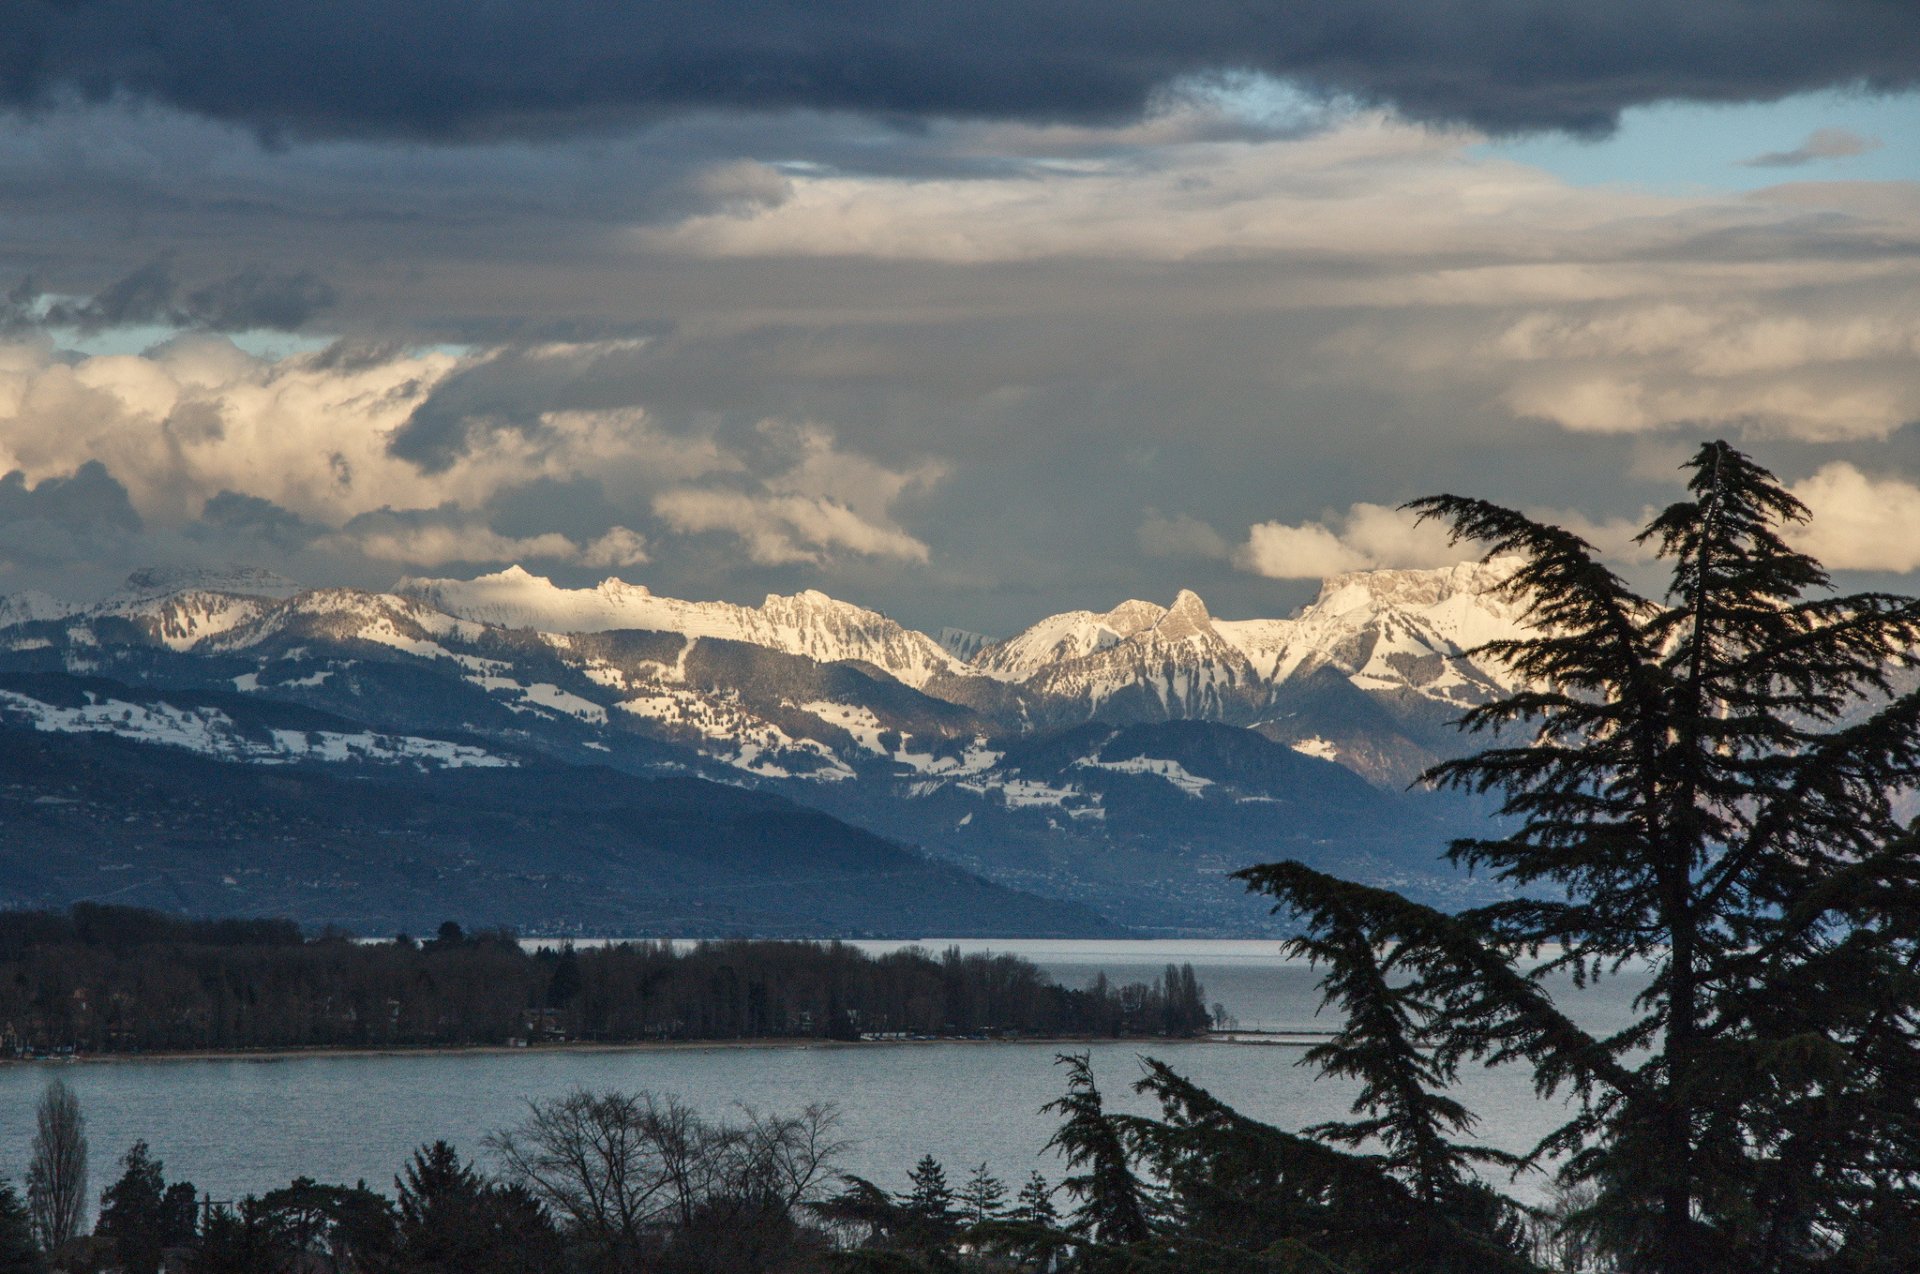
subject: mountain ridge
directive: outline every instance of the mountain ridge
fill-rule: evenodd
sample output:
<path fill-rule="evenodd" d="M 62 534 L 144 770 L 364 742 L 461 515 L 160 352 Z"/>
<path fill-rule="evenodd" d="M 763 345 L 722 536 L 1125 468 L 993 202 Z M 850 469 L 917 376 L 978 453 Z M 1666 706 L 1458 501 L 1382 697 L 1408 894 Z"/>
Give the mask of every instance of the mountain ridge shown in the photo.
<path fill-rule="evenodd" d="M 1502 567 L 1340 577 L 1289 619 L 1221 620 L 1186 589 L 1165 606 L 1134 598 L 1104 612 L 1063 612 L 965 659 L 876 612 L 809 591 L 747 607 L 666 599 L 621 581 L 570 591 L 519 569 L 465 582 L 403 582 L 390 591 L 249 584 L 247 575 L 139 577 L 124 592 L 87 607 L 17 606 L 28 618 L 0 625 L 0 674 L 113 678 L 147 697 L 57 708 L 12 706 L 38 730 L 180 744 L 184 737 L 220 743 L 234 759 L 272 766 L 340 756 L 411 773 L 438 763 L 449 739 L 495 754 L 655 777 L 681 775 L 774 792 L 1018 889 L 1093 907 L 1134 927 L 1168 933 L 1269 932 L 1275 923 L 1230 883 L 1230 871 L 1279 853 L 1355 871 L 1450 905 L 1490 896 L 1488 883 L 1462 885 L 1435 856 L 1479 812 L 1432 795 L 1405 796 L 1406 783 L 1458 744 L 1444 722 L 1504 684 L 1467 650 L 1469 639 L 1515 632 L 1517 610 L 1494 594 Z M 311 709 L 347 724 L 306 735 L 228 727 L 248 700 Z M 558 617 L 576 632 L 536 627 Z M 610 627 L 639 617 L 653 628 Z"/>

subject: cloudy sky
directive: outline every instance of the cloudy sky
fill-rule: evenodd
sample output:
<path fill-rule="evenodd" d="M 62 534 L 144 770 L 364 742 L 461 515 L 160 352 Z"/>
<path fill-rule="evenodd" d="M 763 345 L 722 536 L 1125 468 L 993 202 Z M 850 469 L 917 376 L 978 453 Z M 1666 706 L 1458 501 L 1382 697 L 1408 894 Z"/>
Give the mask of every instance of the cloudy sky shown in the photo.
<path fill-rule="evenodd" d="M 1676 492 L 1674 467 L 1700 438 L 1730 436 L 1787 479 L 1818 514 L 1805 543 L 1856 583 L 1920 589 L 1920 7 L 1888 0 L 1621 0 L 1330 0 L 1316 5 L 1000 0 L 899 4 L 653 0 L 350 0 L 322 6 L 21 0 L 0 32 L 0 584 L 89 598 L 143 564 L 264 564 L 307 582 L 385 586 L 401 575 L 469 575 L 514 562 L 574 585 L 613 574 L 677 595 L 736 599 L 815 586 L 919 624 L 1007 633 L 1049 611 L 1195 588 L 1223 615 L 1285 614 L 1329 570 L 1434 563 L 1456 555 L 1393 510 L 1437 489 L 1480 494 L 1569 521 L 1609 547 Z"/>

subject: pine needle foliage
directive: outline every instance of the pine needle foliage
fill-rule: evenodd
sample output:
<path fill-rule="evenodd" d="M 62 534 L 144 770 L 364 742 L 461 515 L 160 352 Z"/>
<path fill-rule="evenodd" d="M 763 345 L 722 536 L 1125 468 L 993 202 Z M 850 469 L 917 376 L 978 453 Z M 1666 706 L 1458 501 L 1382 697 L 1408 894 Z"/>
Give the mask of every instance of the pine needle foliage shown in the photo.
<path fill-rule="evenodd" d="M 1361 1083 L 1354 1121 L 1313 1130 L 1329 1141 L 1380 1146 L 1385 1171 L 1425 1205 L 1460 1196 L 1475 1166 L 1500 1158 L 1466 1140 L 1473 1117 L 1446 1093 L 1465 1061 L 1530 1065 L 1539 1091 L 1576 1097 L 1573 1117 L 1528 1157 L 1558 1162 L 1562 1185 L 1590 1187 L 1593 1201 L 1569 1219 L 1625 1270 L 1662 1274 L 1801 1274 L 1906 1270 L 1920 1234 L 1920 844 L 1898 815 L 1898 798 L 1920 783 L 1919 601 L 1879 592 L 1834 596 L 1823 568 L 1789 541 L 1808 512 L 1770 473 L 1724 442 L 1711 442 L 1688 461 L 1688 495 L 1655 518 L 1639 539 L 1670 571 L 1664 597 L 1641 597 L 1579 535 L 1481 500 L 1444 494 L 1408 506 L 1518 565 L 1502 585 L 1539 635 L 1482 646 L 1524 688 L 1469 711 L 1461 723 L 1494 745 L 1428 771 L 1427 782 L 1499 796 L 1502 833 L 1454 842 L 1451 857 L 1511 885 L 1515 899 L 1453 917 L 1286 862 L 1248 869 L 1242 877 L 1304 923 L 1293 949 L 1327 968 L 1322 990 L 1347 1023 L 1310 1061 Z M 1652 973 L 1625 1030 L 1591 1037 L 1554 1003 L 1553 974 L 1569 974 L 1576 988 L 1630 969 Z"/>
<path fill-rule="evenodd" d="M 1107 1112 L 1087 1054 L 1060 1055 L 1055 1060 L 1068 1071 L 1067 1093 L 1042 1109 L 1059 1115 L 1062 1121 L 1046 1148 L 1057 1149 L 1074 1173 L 1063 1180 L 1063 1188 L 1079 1202 L 1070 1218 L 1070 1229 L 1102 1244 L 1134 1244 L 1150 1237 L 1151 1202 L 1146 1186 L 1133 1170 L 1133 1156 L 1121 1130 L 1128 1122 Z"/>

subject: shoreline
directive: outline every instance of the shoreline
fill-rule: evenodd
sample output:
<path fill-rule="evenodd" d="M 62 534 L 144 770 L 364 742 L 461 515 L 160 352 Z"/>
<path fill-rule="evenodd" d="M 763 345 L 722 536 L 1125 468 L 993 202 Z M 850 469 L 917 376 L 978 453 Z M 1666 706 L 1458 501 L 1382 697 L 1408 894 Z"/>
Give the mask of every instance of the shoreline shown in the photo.
<path fill-rule="evenodd" d="M 324 1046 L 248 1049 L 201 1049 L 131 1053 L 91 1053 L 60 1057 L 0 1058 L 0 1067 L 50 1066 L 160 1062 L 246 1061 L 263 1063 L 312 1059 L 437 1058 L 465 1056 L 521 1056 L 541 1054 L 587 1054 L 673 1052 L 711 1050 L 846 1049 L 954 1044 L 989 1046 L 1078 1046 L 1115 1043 L 1293 1046 L 1293 1040 L 1254 1040 L 1232 1037 L 1246 1032 L 1226 1032 L 1187 1037 L 1056 1036 L 1008 1038 L 942 1037 L 848 1041 L 806 1037 L 768 1037 L 747 1039 L 548 1042 L 521 1046 L 496 1044 L 400 1046 Z"/>

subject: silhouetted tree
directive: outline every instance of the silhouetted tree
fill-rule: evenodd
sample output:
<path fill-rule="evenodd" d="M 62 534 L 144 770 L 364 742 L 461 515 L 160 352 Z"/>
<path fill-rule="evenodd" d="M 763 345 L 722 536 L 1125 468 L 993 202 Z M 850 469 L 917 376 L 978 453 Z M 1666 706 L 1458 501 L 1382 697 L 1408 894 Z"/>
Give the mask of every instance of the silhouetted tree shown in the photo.
<path fill-rule="evenodd" d="M 983 1162 L 973 1170 L 955 1196 L 961 1220 L 970 1225 L 978 1225 L 1001 1217 L 1005 1212 L 1005 1200 L 1007 1193 L 1006 1184 L 990 1173 L 987 1164 Z"/>
<path fill-rule="evenodd" d="M 931 1155 L 924 1155 L 909 1173 L 910 1189 L 900 1198 L 904 1207 L 918 1223 L 931 1229 L 945 1229 L 954 1221 L 954 1194 L 947 1180 L 944 1166 Z"/>
<path fill-rule="evenodd" d="M 47 1252 L 56 1250 L 79 1233 L 85 1218 L 87 1186 L 87 1143 L 84 1118 L 77 1098 L 64 1082 L 56 1079 L 47 1084 L 36 1111 L 36 1121 L 27 1180 L 28 1207 L 36 1237 Z"/>
<path fill-rule="evenodd" d="M 95 1232 L 113 1242 L 115 1254 L 126 1274 L 147 1274 L 159 1268 L 166 1250 L 192 1244 L 197 1237 L 198 1192 L 190 1182 L 165 1182 L 163 1162 L 152 1156 L 146 1141 L 136 1141 L 123 1158 L 123 1175 L 101 1194 L 101 1215 Z"/>
<path fill-rule="evenodd" d="M 271 1212 L 256 1197 L 248 1196 L 236 1208 L 214 1207 L 205 1219 L 190 1265 L 193 1274 L 279 1274 L 292 1268 L 297 1252 Z"/>
<path fill-rule="evenodd" d="M 286 1186 L 269 1192 L 257 1201 L 260 1217 L 274 1236 L 290 1251 L 325 1258 L 336 1270 L 378 1268 L 392 1256 L 395 1240 L 394 1205 L 362 1183 L 352 1187 L 322 1183 L 301 1176 Z"/>
<path fill-rule="evenodd" d="M 1134 1170 L 1117 1121 L 1106 1113 L 1087 1054 L 1059 1056 L 1055 1061 L 1068 1069 L 1068 1093 L 1043 1108 L 1063 1119 L 1047 1146 L 1058 1151 L 1071 1168 L 1080 1170 L 1062 1183 L 1065 1189 L 1079 1201 L 1070 1221 L 1074 1230 L 1104 1244 L 1129 1244 L 1144 1241 L 1151 1233 L 1146 1189 Z"/>
<path fill-rule="evenodd" d="M 545 1002 L 550 1008 L 565 1008 L 579 995 L 584 985 L 579 958 L 572 946 L 568 945 L 562 951 L 556 961 L 545 992 Z"/>
<path fill-rule="evenodd" d="M 34 1235 L 32 1222 L 26 1205 L 10 1182 L 0 1178 L 0 1274 L 45 1274 L 46 1263 Z"/>
<path fill-rule="evenodd" d="M 402 1263 L 425 1274 L 468 1270 L 480 1266 L 495 1240 L 487 1224 L 485 1203 L 489 1184 L 443 1140 L 416 1150 L 411 1161 L 395 1181 L 398 1216 L 398 1256 Z"/>
<path fill-rule="evenodd" d="M 1050 1226 L 1058 1222 L 1058 1212 L 1053 1200 L 1056 1188 L 1050 1185 L 1039 1171 L 1034 1170 L 1018 1193 L 1012 1212 L 1013 1219 Z"/>
<path fill-rule="evenodd" d="M 1453 1215 L 1487 1198 L 1467 1183 L 1469 1113 L 1443 1094 L 1466 1059 L 1529 1063 L 1543 1092 L 1573 1090 L 1578 1110 L 1535 1154 L 1565 1156 L 1561 1182 L 1596 1192 L 1566 1225 L 1591 1236 L 1626 1270 L 1672 1274 L 1797 1274 L 1907 1269 L 1920 1221 L 1914 1130 L 1920 1123 L 1920 849 L 1893 801 L 1920 778 L 1920 693 L 1892 675 L 1915 662 L 1920 602 L 1878 593 L 1830 596 L 1825 571 L 1785 539 L 1808 514 L 1799 501 L 1743 453 L 1716 441 L 1689 460 L 1689 497 L 1664 510 L 1640 537 L 1671 570 L 1664 600 L 1637 595 L 1578 535 L 1480 500 L 1440 495 L 1411 506 L 1516 563 L 1501 592 L 1522 603 L 1539 636 L 1488 645 L 1522 688 L 1467 713 L 1466 726 L 1521 737 L 1429 771 L 1429 781 L 1500 794 L 1509 831 L 1455 842 L 1451 856 L 1505 881 L 1517 899 L 1453 917 L 1286 862 L 1241 873 L 1305 923 L 1295 949 L 1327 967 L 1326 994 L 1347 1012 L 1347 1026 L 1316 1060 L 1362 1081 L 1361 1121 L 1325 1132 L 1384 1143 L 1390 1170 L 1426 1208 L 1438 1202 Z M 1629 1027 L 1599 1039 L 1560 1012 L 1544 980 L 1565 971 L 1581 986 L 1633 964 L 1654 971 Z M 1520 959 L 1546 947 L 1551 958 L 1534 968 Z M 1493 1207 L 1482 1230 L 1503 1231 Z"/>

